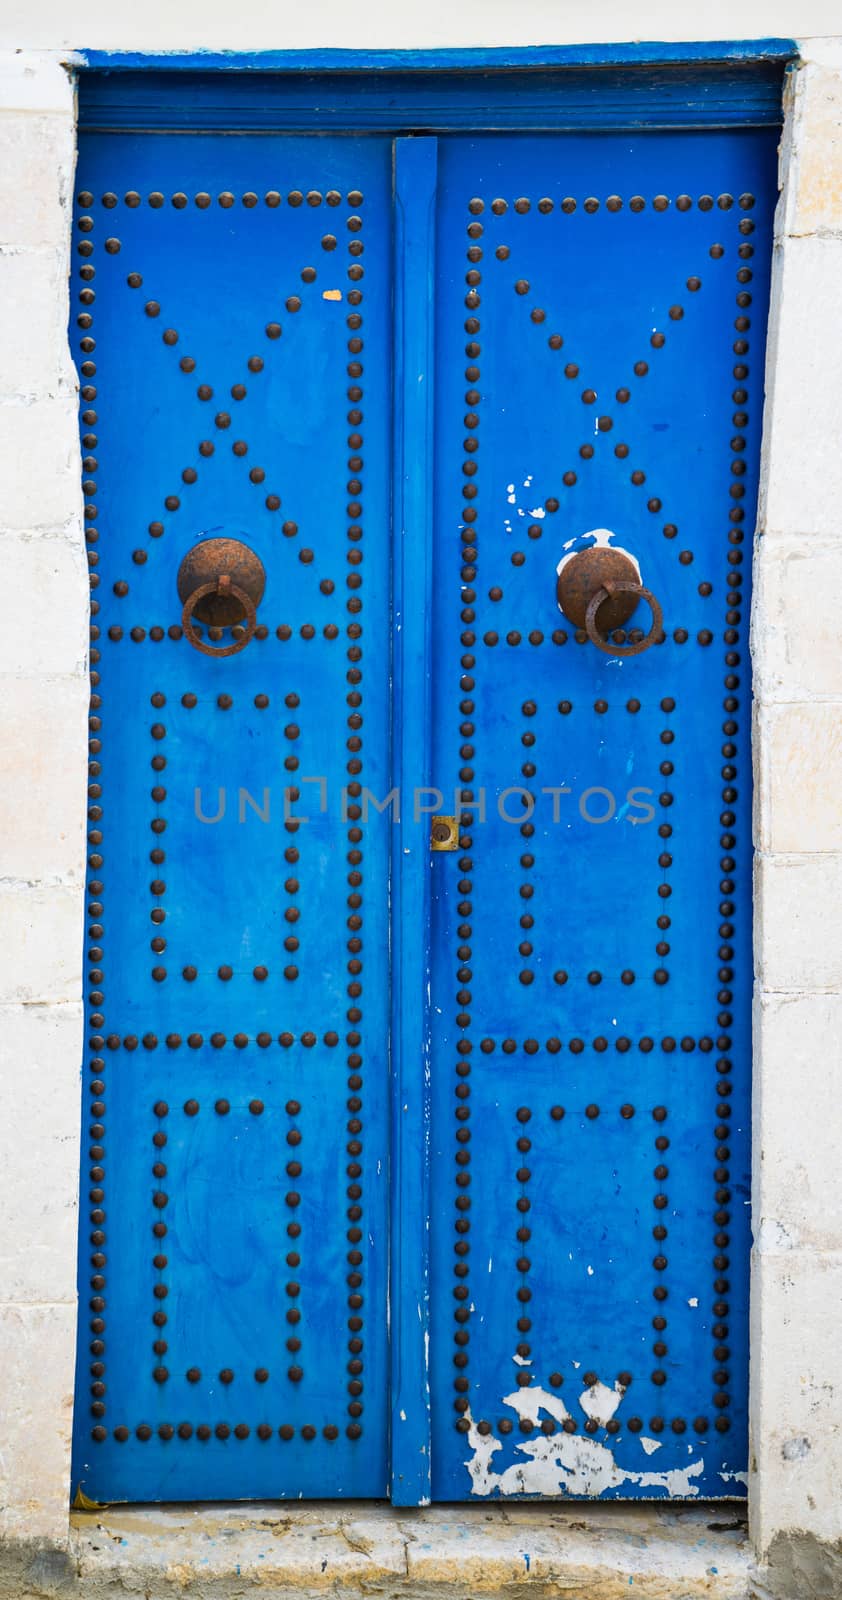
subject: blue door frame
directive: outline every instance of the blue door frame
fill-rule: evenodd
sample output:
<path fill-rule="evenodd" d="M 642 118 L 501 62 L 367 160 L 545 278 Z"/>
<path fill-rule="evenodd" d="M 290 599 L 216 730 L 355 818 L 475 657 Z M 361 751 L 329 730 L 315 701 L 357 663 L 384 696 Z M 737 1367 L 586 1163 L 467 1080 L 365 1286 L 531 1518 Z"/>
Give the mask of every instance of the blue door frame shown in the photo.
<path fill-rule="evenodd" d="M 285 132 L 333 131 L 425 134 L 474 133 L 493 128 L 535 132 L 773 128 L 781 123 L 781 74 L 797 53 L 791 41 L 772 39 L 747 43 L 578 47 L 532 50 L 412 52 L 268 52 L 251 56 L 204 53 L 162 56 L 78 51 L 80 128 L 90 133 L 163 130 Z M 435 396 L 434 392 L 437 150 L 435 137 L 397 139 L 394 170 L 393 561 L 393 783 L 403 794 L 430 784 L 433 764 L 432 651 Z M 431 1109 L 430 951 L 431 879 L 427 839 L 406 807 L 392 837 L 392 1128 L 390 1271 L 391 1293 L 391 1496 L 396 1505 L 425 1504 L 432 1495 L 431 1395 L 429 1382 L 431 1151 L 428 1137 Z"/>

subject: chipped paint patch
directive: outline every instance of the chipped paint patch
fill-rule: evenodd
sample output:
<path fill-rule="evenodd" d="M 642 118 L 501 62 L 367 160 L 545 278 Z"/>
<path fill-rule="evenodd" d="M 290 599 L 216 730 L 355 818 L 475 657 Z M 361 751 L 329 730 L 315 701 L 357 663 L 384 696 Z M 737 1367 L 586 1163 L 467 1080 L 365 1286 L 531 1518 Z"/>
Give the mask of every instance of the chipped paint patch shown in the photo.
<path fill-rule="evenodd" d="M 639 562 L 632 552 L 614 542 L 616 537 L 613 531 L 606 528 L 596 528 L 567 540 L 562 547 L 565 553 L 557 565 L 556 571 L 559 576 L 565 565 L 585 547 L 584 541 L 592 541 L 588 548 L 610 548 L 627 557 L 636 570 L 638 582 L 642 582 Z"/>
<path fill-rule="evenodd" d="M 569 1414 L 561 1398 L 537 1385 L 505 1396 L 502 1402 L 520 1418 L 537 1422 L 542 1411 L 563 1428 L 552 1436 L 543 1434 L 514 1445 L 518 1460 L 501 1470 L 495 1470 L 494 1458 L 504 1447 L 502 1439 L 480 1434 L 469 1411 L 466 1415 L 469 1424 L 467 1440 L 473 1455 L 465 1462 L 471 1481 L 471 1493 L 478 1497 L 525 1494 L 548 1497 L 571 1496 L 596 1498 L 629 1482 L 644 1488 L 665 1490 L 670 1497 L 691 1498 L 699 1494 L 695 1479 L 704 1471 L 701 1458 L 681 1468 L 636 1471 L 619 1466 L 610 1447 L 592 1438 L 562 1431 Z M 606 1407 L 616 1410 L 624 1394 L 598 1383 L 579 1397 L 579 1403 L 590 1416 L 589 1406 L 597 1408 L 610 1420 Z M 640 1439 L 646 1455 L 658 1447 L 657 1441 Z"/>
<path fill-rule="evenodd" d="M 594 1385 L 584 1390 L 579 1397 L 579 1406 L 590 1419 L 603 1426 L 612 1419 L 626 1391 L 624 1387 L 617 1382 L 611 1390 L 599 1380 Z"/>
<path fill-rule="evenodd" d="M 342 291 L 338 289 L 331 289 L 323 291 L 322 296 L 323 300 L 337 302 L 342 300 Z"/>

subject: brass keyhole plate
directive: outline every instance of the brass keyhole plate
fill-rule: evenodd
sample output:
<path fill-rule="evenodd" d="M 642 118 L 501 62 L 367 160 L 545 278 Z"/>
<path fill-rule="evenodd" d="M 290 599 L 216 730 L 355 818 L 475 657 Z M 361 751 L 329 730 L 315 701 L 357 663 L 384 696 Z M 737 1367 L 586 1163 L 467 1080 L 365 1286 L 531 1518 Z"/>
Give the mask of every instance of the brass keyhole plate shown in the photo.
<path fill-rule="evenodd" d="M 459 835 L 458 824 L 456 816 L 442 815 L 432 816 L 431 823 L 430 846 L 433 852 L 450 851 L 456 851 L 459 846 Z"/>

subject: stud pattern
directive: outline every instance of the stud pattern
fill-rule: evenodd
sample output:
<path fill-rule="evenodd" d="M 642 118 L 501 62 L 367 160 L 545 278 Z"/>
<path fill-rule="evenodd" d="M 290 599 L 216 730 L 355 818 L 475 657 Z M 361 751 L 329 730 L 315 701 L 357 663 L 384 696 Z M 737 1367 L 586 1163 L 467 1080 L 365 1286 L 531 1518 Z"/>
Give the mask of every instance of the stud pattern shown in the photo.
<path fill-rule="evenodd" d="M 383 1193 L 365 1196 L 367 1173 L 384 1167 L 379 997 L 367 1025 L 375 1042 L 368 1153 L 363 1146 L 364 936 L 377 964 L 384 943 L 383 841 L 365 850 L 363 656 L 364 188 L 169 189 L 163 185 L 79 190 L 76 223 L 76 328 L 82 392 L 85 516 L 92 594 L 89 1000 L 91 1119 L 91 1409 L 78 1450 L 117 1445 L 206 1444 L 215 1449 L 277 1439 L 355 1444 L 364 1434 L 363 1356 L 369 1348 L 380 1367 L 384 1342 L 383 1283 L 364 1281 L 371 1233 L 382 1236 Z M 256 1129 L 270 1114 L 284 1129 L 276 1220 L 282 1243 L 276 1273 L 282 1304 L 272 1343 L 248 1368 L 238 1340 L 210 1358 L 214 1338 L 187 1315 L 195 1345 L 181 1361 L 186 1195 L 194 1181 L 181 1160 L 185 1142 L 232 1118 L 232 1108 Z M 277 878 L 273 913 L 242 935 L 244 907 L 229 891 L 237 876 L 227 864 L 219 888 L 228 901 L 218 956 L 207 959 L 207 898 L 202 881 L 192 928 L 184 816 L 192 801 L 191 773 L 209 730 L 229 800 L 200 822 L 238 827 L 235 754 L 242 739 L 258 738 L 267 754 Z M 189 677 L 174 669 L 186 642 L 170 608 L 183 541 L 196 538 L 217 485 L 223 517 L 236 505 L 263 547 L 276 613 L 263 606 L 244 673 L 207 670 L 189 655 Z M 218 358 L 165 245 L 154 247 L 154 227 L 208 228 L 207 245 L 188 232 L 185 247 L 205 260 L 193 286 L 200 313 L 210 305 L 219 213 L 234 231 L 287 212 L 316 215 L 310 233 L 280 229 L 266 306 L 223 306 L 232 328 L 255 325 L 238 339 L 219 323 L 229 361 Z M 137 1160 L 147 1175 L 151 1249 L 140 1249 L 149 1298 L 148 1414 L 128 1416 L 116 1375 L 106 1393 L 106 1303 L 126 1337 L 124 1196 Z M 115 767 L 116 990 L 106 1025 L 102 744 L 103 692 L 99 677 L 103 641 L 109 651 L 118 718 L 141 716 L 140 777 Z M 114 511 L 122 440 L 109 409 L 100 432 L 96 289 L 107 305 L 101 345 L 110 372 L 124 348 L 127 382 L 138 376 L 136 449 L 148 458 L 142 495 Z M 378 312 L 367 437 L 374 468 L 368 555 L 376 569 L 384 557 L 382 461 L 390 438 L 383 404 L 384 334 Z M 333 694 L 345 782 L 343 814 L 325 824 L 310 772 L 310 743 L 318 752 L 328 690 Z M 127 1166 L 113 1178 L 119 1222 L 106 1255 L 105 1071 L 120 1052 L 119 1130 Z M 371 610 L 372 728 L 366 743 L 379 767 L 384 759 L 383 602 L 377 577 Z M 301 981 L 320 961 L 327 926 L 324 893 L 344 867 L 345 927 L 338 930 L 343 961 L 316 987 Z M 383 1481 L 383 1396 L 376 1392 L 366 1453 L 352 1450 L 359 1466 L 336 1468 L 347 1482 Z M 145 410 L 153 382 L 156 407 L 170 406 L 185 453 L 158 492 L 162 438 Z M 310 1223 L 323 1185 L 326 1226 L 344 1226 L 342 1274 L 326 1286 L 323 1237 Z M 288 420 L 315 487 L 300 504 L 300 465 L 266 448 L 268 417 L 278 438 Z M 325 368 L 324 423 L 295 398 L 308 380 L 311 347 Z M 148 1133 L 124 1122 L 141 1065 L 155 1105 Z M 331 1217 L 324 1156 L 335 1139 L 342 1164 L 345 1218 Z M 125 999 L 126 973 L 146 924 L 149 953 L 145 982 Z M 315 1046 L 346 1051 L 347 1084 L 325 1087 L 326 1066 Z M 335 1348 L 336 1372 L 323 1371 L 325 1308 L 346 1336 Z M 378 223 L 373 249 L 378 294 L 388 299 L 387 254 Z M 253 681 L 258 656 L 274 647 L 290 665 Z M 107 434 L 108 516 L 98 498 L 101 434 Z M 124 823 L 137 791 L 149 844 Z M 243 821 L 253 841 L 269 818 L 256 801 Z M 126 648 L 142 643 L 157 646 L 152 675 Z M 241 841 L 210 830 L 203 838 L 226 849 Z M 367 865 L 378 889 L 370 910 L 364 903 Z M 139 865 L 141 898 L 123 899 Z M 315 854 L 315 895 L 307 876 L 308 850 Z M 225 630 L 202 626 L 198 633 L 218 642 Z M 323 1414 L 325 1385 L 339 1402 Z M 193 1093 L 177 1072 L 192 1066 Z M 106 1260 L 115 1274 L 106 1300 Z"/>
<path fill-rule="evenodd" d="M 465 389 L 449 375 L 437 452 L 463 482 L 459 529 L 443 515 L 436 548 L 441 565 L 461 542 L 459 621 L 443 655 L 460 688 L 456 731 L 435 735 L 435 781 L 460 788 L 460 854 L 434 860 L 434 926 L 448 928 L 451 966 L 434 965 L 433 1006 L 451 1015 L 433 1070 L 446 1075 L 455 1057 L 454 1254 L 434 1255 L 434 1289 L 451 1276 L 454 1324 L 453 1368 L 440 1367 L 454 1410 L 446 1443 L 446 1389 L 433 1387 L 439 1495 L 460 1494 L 460 1464 L 491 1492 L 549 1492 L 538 1482 L 537 1463 L 569 1494 L 577 1469 L 549 1454 L 540 1436 L 577 1431 L 636 1468 L 635 1435 L 651 1449 L 700 1447 L 733 1428 L 734 1350 L 728 1317 L 733 1280 L 731 1124 L 735 1072 L 732 1027 L 739 942 L 738 867 L 743 500 L 755 492 L 757 433 L 749 437 L 748 315 L 755 200 L 748 188 L 601 195 L 486 188 L 514 167 L 501 142 L 494 179 L 458 168 L 466 184 L 467 271 L 441 280 L 449 344 L 467 333 Z M 613 1166 L 615 1137 L 647 1151 L 650 1190 L 616 1179 L 617 1205 L 632 1209 L 641 1289 L 609 1334 L 598 1295 L 600 1256 L 577 1306 L 553 1264 L 562 1242 L 542 1235 L 542 1208 L 569 1203 L 576 1279 L 575 1221 L 589 1194 L 588 1164 L 546 1166 L 548 1126 L 592 1129 L 595 1165 Z M 641 560 L 642 578 L 668 597 L 660 646 L 635 665 L 593 661 L 593 645 L 553 609 L 556 562 L 599 525 Z M 727 565 L 717 579 L 716 490 L 726 443 L 709 404 L 694 436 L 693 363 L 723 348 L 722 308 L 736 267 L 731 429 Z M 717 1011 L 708 1002 L 713 864 L 699 865 L 713 819 L 710 742 L 719 638 L 715 606 L 725 603 Z M 590 303 L 569 262 L 628 248 L 627 277 L 644 280 L 641 317 L 599 264 Z M 707 1211 L 695 1132 L 709 1070 L 724 1089 L 716 1102 L 714 1211 Z M 572 1383 L 596 1392 L 579 1417 L 551 1400 L 573 1365 Z M 700 1297 L 687 1298 L 689 1215 L 693 1251 L 714 1218 L 710 1259 L 691 1264 Z M 504 1121 L 512 1130 L 515 1164 L 506 1178 L 492 1149 Z M 667 421 L 678 406 L 688 474 L 682 484 Z M 636 1371 L 603 1355 L 619 1346 L 628 1323 Z M 636 617 L 612 635 L 618 645 L 641 638 Z M 690 1385 L 686 1351 L 695 1315 L 698 1352 Z M 456 583 L 436 603 L 443 637 Z M 447 237 L 453 239 L 458 201 L 443 203 Z M 502 1215 L 515 1216 L 510 1251 L 501 1242 Z M 585 857 L 603 897 L 586 898 Z M 565 1314 L 553 1316 L 543 1303 L 551 1284 Z M 595 1349 L 581 1348 L 591 1303 Z M 739 1445 L 721 1444 L 723 1461 L 740 1460 Z M 703 1351 L 713 1330 L 711 1385 Z M 626 798 L 613 767 L 636 786 Z M 436 1115 L 451 1114 L 442 1090 Z M 432 1186 L 446 1178 L 444 1154 Z"/>

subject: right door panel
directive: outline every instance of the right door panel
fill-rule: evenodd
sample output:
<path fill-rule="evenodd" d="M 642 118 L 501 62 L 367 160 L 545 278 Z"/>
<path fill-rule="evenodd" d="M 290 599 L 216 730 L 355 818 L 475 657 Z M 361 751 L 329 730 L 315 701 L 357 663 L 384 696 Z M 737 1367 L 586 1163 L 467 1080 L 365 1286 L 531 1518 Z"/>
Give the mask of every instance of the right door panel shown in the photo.
<path fill-rule="evenodd" d="M 751 948 L 748 600 L 760 429 L 776 134 L 750 130 L 726 133 L 454 138 L 441 142 L 438 228 L 434 780 L 461 821 L 460 850 L 433 855 L 433 1496 L 731 1496 L 745 1493 Z M 556 569 L 565 556 L 614 545 L 627 549 L 663 610 L 663 639 L 634 657 L 600 650 L 558 610 Z M 614 642 L 626 647 L 651 626 L 644 602 Z"/>

